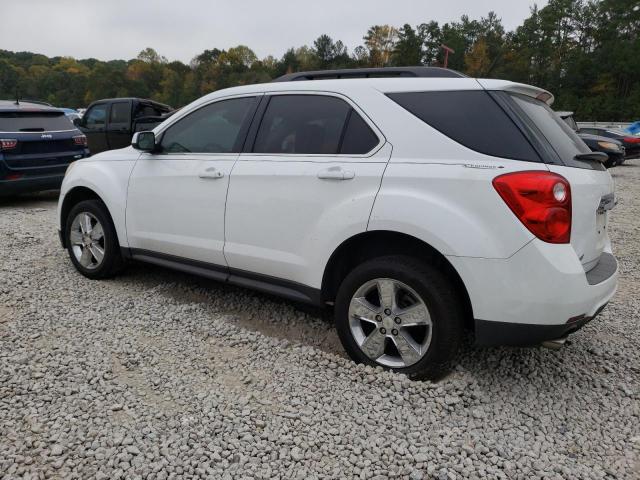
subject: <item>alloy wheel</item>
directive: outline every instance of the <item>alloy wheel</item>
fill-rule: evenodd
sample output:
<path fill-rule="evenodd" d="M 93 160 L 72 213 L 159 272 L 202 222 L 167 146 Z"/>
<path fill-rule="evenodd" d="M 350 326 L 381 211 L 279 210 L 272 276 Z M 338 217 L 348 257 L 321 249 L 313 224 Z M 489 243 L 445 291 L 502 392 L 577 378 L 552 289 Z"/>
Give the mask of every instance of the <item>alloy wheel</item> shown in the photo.
<path fill-rule="evenodd" d="M 390 278 L 377 278 L 367 282 L 357 289 L 351 300 L 348 313 L 350 331 L 357 344 L 367 357 L 381 365 L 392 368 L 401 368 L 411 366 L 424 357 L 431 342 L 433 325 L 429 311 L 423 299 L 410 287 L 404 283 Z"/>
<path fill-rule="evenodd" d="M 74 218 L 70 229 L 69 240 L 73 254 L 80 265 L 89 270 L 93 270 L 97 268 L 102 264 L 105 253 L 105 244 L 104 231 L 102 225 L 94 215 L 88 212 L 80 212 Z"/>

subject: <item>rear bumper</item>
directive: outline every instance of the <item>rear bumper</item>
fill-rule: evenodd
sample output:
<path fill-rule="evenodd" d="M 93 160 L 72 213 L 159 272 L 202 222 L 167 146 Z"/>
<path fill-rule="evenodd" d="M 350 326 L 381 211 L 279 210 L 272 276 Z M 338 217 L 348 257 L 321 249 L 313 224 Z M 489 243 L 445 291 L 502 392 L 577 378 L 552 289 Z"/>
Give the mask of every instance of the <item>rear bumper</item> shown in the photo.
<path fill-rule="evenodd" d="M 573 321 L 568 323 L 556 325 L 522 324 L 479 320 L 475 320 L 475 341 L 476 345 L 485 347 L 492 346 L 508 346 L 527 347 L 539 345 L 545 341 L 560 339 L 579 330 L 593 319 L 606 307 L 606 303 L 597 309 L 593 316 L 586 316 L 577 318 Z"/>
<path fill-rule="evenodd" d="M 15 195 L 21 193 L 34 192 L 46 190 L 59 189 L 62 183 L 64 177 L 64 173 L 59 174 L 42 176 L 26 176 L 22 178 L 13 180 L 0 180 L 0 196 L 6 196 Z"/>
<path fill-rule="evenodd" d="M 615 293 L 618 279 L 618 265 L 608 247 L 598 263 L 590 272 L 586 273 L 571 245 L 551 245 L 536 239 L 529 243 L 509 259 L 488 259 L 461 257 L 448 257 L 460 275 L 468 291 L 475 320 L 477 345 L 508 345 L 527 346 L 562 337 L 577 330 L 590 321 L 601 311 Z"/>

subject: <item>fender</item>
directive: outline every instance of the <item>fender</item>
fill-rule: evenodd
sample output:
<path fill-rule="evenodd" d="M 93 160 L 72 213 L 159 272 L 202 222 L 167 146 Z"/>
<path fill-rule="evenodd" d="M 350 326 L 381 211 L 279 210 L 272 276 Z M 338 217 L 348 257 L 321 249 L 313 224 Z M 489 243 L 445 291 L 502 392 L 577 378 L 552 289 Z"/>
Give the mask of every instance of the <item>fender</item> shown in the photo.
<path fill-rule="evenodd" d="M 496 168 L 469 168 L 475 165 L 449 162 L 435 163 L 405 163 L 397 160 L 389 163 L 373 208 L 367 230 L 383 230 L 403 233 L 417 238 L 430 245 L 445 256 L 462 256 L 484 258 L 508 258 L 533 239 L 533 235 L 520 223 L 492 186 L 492 179 L 499 175 L 523 169 L 523 161 L 501 160 Z M 527 164 L 527 169 L 547 169 L 544 164 Z"/>
<path fill-rule="evenodd" d="M 85 187 L 95 192 L 106 205 L 114 223 L 119 242 L 122 247 L 128 247 L 125 223 L 126 205 L 128 181 L 139 154 L 132 147 L 120 150 L 105 152 L 90 158 L 75 162 L 66 174 L 62 184 L 58 207 L 58 228 L 62 229 L 61 211 L 65 196 L 76 187 Z"/>

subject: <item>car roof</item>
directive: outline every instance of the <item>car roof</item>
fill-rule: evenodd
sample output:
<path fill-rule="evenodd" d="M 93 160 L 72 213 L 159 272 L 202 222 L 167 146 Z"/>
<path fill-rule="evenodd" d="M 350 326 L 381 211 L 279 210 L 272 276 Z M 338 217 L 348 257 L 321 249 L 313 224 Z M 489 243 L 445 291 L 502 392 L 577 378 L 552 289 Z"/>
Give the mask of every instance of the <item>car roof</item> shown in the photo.
<path fill-rule="evenodd" d="M 275 92 L 328 92 L 346 94 L 363 89 L 373 89 L 383 93 L 416 92 L 429 91 L 482 90 L 502 90 L 522 94 L 543 100 L 548 104 L 553 103 L 553 95 L 547 91 L 537 87 L 508 81 L 489 79 L 477 79 L 465 77 L 453 78 L 412 78 L 408 77 L 380 78 L 368 78 L 331 79 L 298 81 L 285 81 L 254 84 L 223 89 L 211 93 L 194 102 L 194 106 L 199 104 L 206 103 L 214 99 L 229 96 Z"/>
<path fill-rule="evenodd" d="M 37 112 L 57 112 L 64 113 L 61 109 L 37 103 L 33 103 L 26 101 L 21 101 L 17 104 L 15 100 L 0 100 L 0 112 L 18 112 L 22 111 Z"/>

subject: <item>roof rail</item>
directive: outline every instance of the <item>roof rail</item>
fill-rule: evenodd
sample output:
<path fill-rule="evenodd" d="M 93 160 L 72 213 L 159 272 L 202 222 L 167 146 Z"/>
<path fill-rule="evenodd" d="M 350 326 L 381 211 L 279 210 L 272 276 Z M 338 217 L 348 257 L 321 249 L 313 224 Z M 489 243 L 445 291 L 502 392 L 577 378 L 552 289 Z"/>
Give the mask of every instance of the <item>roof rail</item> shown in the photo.
<path fill-rule="evenodd" d="M 401 77 L 424 78 L 428 77 L 447 78 L 461 78 L 467 76 L 454 70 L 437 67 L 422 67 L 394 67 L 372 68 L 360 68 L 298 72 L 287 74 L 272 80 L 272 82 L 302 81 L 332 79 L 366 78 Z"/>

